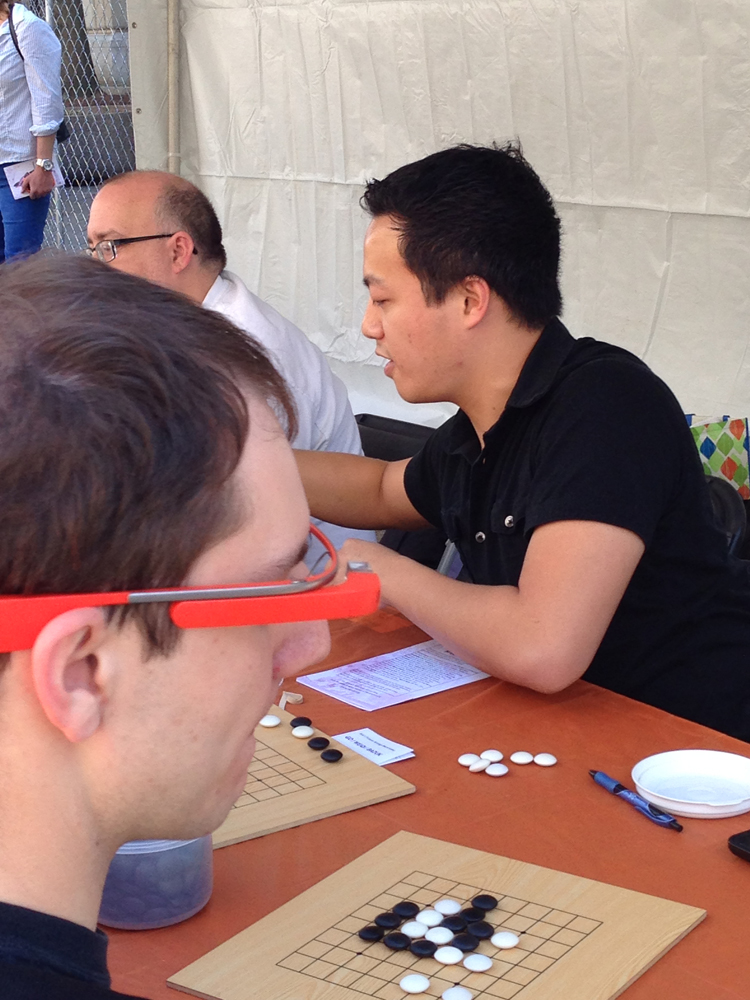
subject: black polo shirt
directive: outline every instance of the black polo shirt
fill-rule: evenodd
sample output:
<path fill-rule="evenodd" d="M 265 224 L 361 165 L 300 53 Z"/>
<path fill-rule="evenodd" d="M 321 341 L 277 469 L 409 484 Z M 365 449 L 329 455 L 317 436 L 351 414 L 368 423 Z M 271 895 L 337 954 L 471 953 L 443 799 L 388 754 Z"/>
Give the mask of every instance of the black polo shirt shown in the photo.
<path fill-rule="evenodd" d="M 715 525 L 701 464 L 687 422 L 673 393 L 637 357 L 622 349 L 587 338 L 575 340 L 557 319 L 546 326 L 525 363 L 502 416 L 484 436 L 483 449 L 467 416 L 461 411 L 439 428 L 405 469 L 405 490 L 414 507 L 456 543 L 464 564 L 464 579 L 481 584 L 517 585 L 532 531 L 542 524 L 565 520 L 589 520 L 615 525 L 638 534 L 646 550 L 584 679 L 750 741 L 750 575 L 745 564 L 728 557 L 725 538 Z"/>
<path fill-rule="evenodd" d="M 0 997 L 4 1000 L 144 1000 L 111 990 L 106 958 L 108 939 L 101 931 L 92 931 L 76 923 L 26 908 L 6 903 L 0 903 Z"/>

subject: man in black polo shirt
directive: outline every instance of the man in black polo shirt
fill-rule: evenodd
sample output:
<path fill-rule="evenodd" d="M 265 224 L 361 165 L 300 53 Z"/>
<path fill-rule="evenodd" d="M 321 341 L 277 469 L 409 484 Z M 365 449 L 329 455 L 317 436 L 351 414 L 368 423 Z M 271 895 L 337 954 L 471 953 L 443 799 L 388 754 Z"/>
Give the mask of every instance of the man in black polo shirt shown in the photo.
<path fill-rule="evenodd" d="M 744 564 L 729 560 L 725 539 L 715 525 L 699 459 L 679 404 L 665 384 L 631 353 L 589 338 L 574 340 L 559 320 L 559 222 L 549 194 L 516 146 L 500 149 L 461 146 L 431 155 L 368 185 L 362 202 L 373 218 L 365 239 L 364 280 L 371 295 L 362 326 L 402 396 L 410 402 L 451 401 L 461 408 L 411 461 L 388 463 L 359 458 L 302 453 L 297 456 L 314 515 L 354 527 L 441 527 L 457 545 L 465 568 L 460 581 L 445 578 L 380 546 L 346 543 L 347 558 L 366 558 L 380 574 L 384 598 L 465 660 L 498 677 L 544 692 L 559 691 L 580 677 L 750 741 L 750 584 Z"/>

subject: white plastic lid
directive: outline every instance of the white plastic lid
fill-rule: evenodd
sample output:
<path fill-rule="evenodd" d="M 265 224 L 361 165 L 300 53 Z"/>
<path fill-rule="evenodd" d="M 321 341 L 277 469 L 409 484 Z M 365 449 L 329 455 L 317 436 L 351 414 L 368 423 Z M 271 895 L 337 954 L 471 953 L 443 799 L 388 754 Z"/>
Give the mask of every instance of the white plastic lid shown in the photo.
<path fill-rule="evenodd" d="M 143 840 L 128 842 L 124 844 L 117 850 L 116 854 L 129 855 L 155 853 L 171 850 L 191 844 L 203 838 L 196 838 L 187 841 L 179 840 Z"/>
<path fill-rule="evenodd" d="M 750 758 L 723 751 L 690 749 L 665 752 L 646 758 L 635 765 L 632 775 L 637 791 L 648 801 L 674 815 L 704 818 L 724 818 L 750 811 Z"/>

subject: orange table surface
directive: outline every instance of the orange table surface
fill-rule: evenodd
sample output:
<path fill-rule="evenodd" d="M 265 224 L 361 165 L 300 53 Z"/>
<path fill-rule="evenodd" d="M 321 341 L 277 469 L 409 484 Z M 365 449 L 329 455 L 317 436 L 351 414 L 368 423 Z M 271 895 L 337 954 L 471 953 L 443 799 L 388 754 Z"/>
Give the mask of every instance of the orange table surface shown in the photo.
<path fill-rule="evenodd" d="M 414 748 L 417 757 L 392 766 L 394 771 L 418 787 L 415 794 L 215 851 L 215 884 L 212 899 L 202 912 L 179 926 L 144 932 L 110 931 L 109 961 L 115 989 L 159 1000 L 180 995 L 166 985 L 166 978 L 401 829 L 422 834 L 704 908 L 708 918 L 625 991 L 629 1000 L 750 1000 L 750 864 L 732 855 L 726 845 L 728 835 L 750 827 L 750 814 L 723 820 L 685 819 L 683 833 L 660 828 L 593 783 L 588 769 L 600 769 L 631 787 L 631 766 L 650 754 L 681 748 L 709 748 L 748 754 L 748 745 L 581 681 L 557 695 L 546 696 L 491 679 L 369 714 L 288 681 L 285 687 L 304 693 L 303 713 L 328 735 L 365 727 Z M 332 623 L 333 648 L 328 659 L 310 670 L 325 669 L 422 641 L 427 637 L 395 613 L 385 610 L 363 620 Z M 554 768 L 516 767 L 500 780 L 472 774 L 457 764 L 458 754 L 494 747 L 508 755 L 515 750 L 555 753 L 559 762 Z"/>

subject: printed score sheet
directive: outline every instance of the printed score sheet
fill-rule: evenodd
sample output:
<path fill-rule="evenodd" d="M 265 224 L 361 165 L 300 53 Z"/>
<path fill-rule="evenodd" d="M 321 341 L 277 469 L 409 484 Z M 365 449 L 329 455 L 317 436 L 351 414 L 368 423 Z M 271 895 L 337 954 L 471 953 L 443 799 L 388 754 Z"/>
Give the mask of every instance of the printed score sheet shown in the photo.
<path fill-rule="evenodd" d="M 429 640 L 395 652 L 381 655 L 340 667 L 299 677 L 299 683 L 358 708 L 369 711 L 391 706 L 485 679 L 489 675 L 469 665 L 447 650 L 437 640 Z"/>

